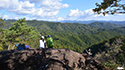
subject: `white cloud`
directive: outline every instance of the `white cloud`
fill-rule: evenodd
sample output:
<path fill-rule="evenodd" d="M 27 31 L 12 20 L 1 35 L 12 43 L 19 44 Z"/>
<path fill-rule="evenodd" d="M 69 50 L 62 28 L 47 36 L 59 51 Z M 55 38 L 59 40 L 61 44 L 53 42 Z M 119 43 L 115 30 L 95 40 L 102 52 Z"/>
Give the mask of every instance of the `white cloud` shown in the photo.
<path fill-rule="evenodd" d="M 38 3 L 43 1 L 41 0 L 19 0 L 22 1 L 28 1 L 32 3 Z"/>
<path fill-rule="evenodd" d="M 8 5 L 9 1 L 10 0 L 1 0 L 0 3 L 0 9 L 5 9 L 9 7 L 9 3 Z"/>
<path fill-rule="evenodd" d="M 93 9 L 88 9 L 83 12 L 84 14 L 82 15 L 93 15 L 95 13 L 91 10 Z"/>
<path fill-rule="evenodd" d="M 53 11 L 54 10 L 58 10 L 62 8 L 66 8 L 70 6 L 67 4 L 63 4 L 58 1 L 60 0 L 42 0 L 41 4 L 37 5 L 40 7 L 41 7 L 46 10 L 47 9 L 49 9 Z"/>
<path fill-rule="evenodd" d="M 52 18 L 55 17 L 56 17 L 59 12 L 59 10 L 62 8 L 66 8 L 70 6 L 67 4 L 63 4 L 59 2 L 62 0 L 41 0 L 41 3 L 37 6 L 41 8 L 37 9 L 36 9 L 32 16 L 33 17 L 34 17 L 38 18 L 36 17 L 41 18 L 45 18 L 43 17 L 47 18 L 55 20 L 55 19 Z M 58 18 L 57 19 L 58 21 Z"/>
<path fill-rule="evenodd" d="M 62 8 L 66 8 L 70 6 L 68 4 L 64 4 L 59 1 L 63 1 L 61 0 L 2 0 L 0 3 L 0 10 L 3 9 L 10 13 L 14 13 L 16 15 L 24 15 L 22 16 L 26 15 L 25 16 L 27 15 L 32 17 L 33 18 L 39 19 L 38 18 L 50 19 L 54 17 L 56 17 L 59 12 L 59 10 Z M 58 21 L 58 18 L 57 19 Z"/>
<path fill-rule="evenodd" d="M 30 3 L 29 1 L 23 1 L 25 2 L 20 2 L 22 6 L 22 8 L 27 8 L 25 9 L 32 8 L 34 7 L 34 3 Z"/>
<path fill-rule="evenodd" d="M 61 21 L 65 19 L 61 17 L 58 17 L 58 21 Z"/>
<path fill-rule="evenodd" d="M 2 0 L 2 2 L 0 2 L 0 8 L 3 9 L 4 9 L 9 12 L 17 14 L 22 14 L 20 15 L 27 14 L 31 14 L 33 12 L 34 4 L 27 1 L 22 2 L 21 0 L 20 2 L 17 0 Z"/>
<path fill-rule="evenodd" d="M 19 19 L 21 17 L 15 16 L 4 15 L 3 18 L 6 19 Z"/>
<path fill-rule="evenodd" d="M 6 19 L 16 19 L 17 20 L 21 18 L 26 18 L 26 20 L 30 20 L 32 19 L 26 16 L 21 17 L 21 16 L 16 15 L 12 16 L 8 15 L 5 15 L 1 18 Z"/>
<path fill-rule="evenodd" d="M 101 13 L 100 15 L 96 14 L 91 10 L 93 9 L 88 9 L 84 11 L 80 11 L 77 9 L 75 10 L 70 10 L 70 12 L 67 16 L 67 18 L 73 19 L 75 17 L 78 19 L 76 20 L 81 20 L 93 18 L 98 17 L 103 17 L 103 15 Z M 109 15 L 104 15 L 107 16 Z"/>
<path fill-rule="evenodd" d="M 2 17 L 2 14 L 0 12 L 0 17 Z"/>
<path fill-rule="evenodd" d="M 122 13 L 116 12 L 115 15 L 124 15 Z"/>
<path fill-rule="evenodd" d="M 3 18 L 9 19 L 9 15 L 4 15 Z"/>
<path fill-rule="evenodd" d="M 67 4 L 63 4 L 63 6 L 61 7 L 66 8 L 70 6 Z"/>
<path fill-rule="evenodd" d="M 42 8 L 38 9 L 36 9 L 34 13 L 33 12 L 32 17 L 40 17 L 38 18 L 51 17 L 55 16 L 59 13 L 58 9 L 57 11 L 46 11 Z"/>
<path fill-rule="evenodd" d="M 70 13 L 67 15 L 70 17 L 74 17 L 79 16 L 80 12 L 77 8 L 76 10 L 70 10 Z"/>

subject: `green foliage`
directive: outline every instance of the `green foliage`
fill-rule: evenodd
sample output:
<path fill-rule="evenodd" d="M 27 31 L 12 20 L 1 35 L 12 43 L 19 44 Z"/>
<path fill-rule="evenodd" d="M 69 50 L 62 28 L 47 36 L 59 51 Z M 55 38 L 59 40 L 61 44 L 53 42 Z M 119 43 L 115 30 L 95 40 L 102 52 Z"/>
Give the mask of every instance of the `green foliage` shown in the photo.
<path fill-rule="evenodd" d="M 0 19 L 0 27 L 4 26 L 5 25 L 6 25 L 5 21 L 1 18 Z"/>
<path fill-rule="evenodd" d="M 99 22 L 93 22 L 87 25 L 93 26 L 98 28 L 102 27 L 100 28 L 104 28 L 102 29 L 104 30 L 112 28 L 121 27 L 121 25 L 111 23 Z M 123 25 L 122 24 L 122 26 L 123 26 Z"/>
<path fill-rule="evenodd" d="M 54 48 L 64 48 L 73 50 L 78 52 L 82 52 L 86 49 L 92 49 L 93 57 L 103 62 L 102 64 L 107 67 L 108 70 L 113 69 L 117 67 L 120 63 L 121 65 L 124 63 L 122 63 L 125 57 L 125 40 L 123 36 L 121 35 L 125 35 L 125 28 L 116 25 L 110 24 L 109 27 L 107 27 L 108 25 L 104 23 L 95 22 L 91 24 L 82 24 L 74 23 L 76 24 L 66 23 L 53 22 L 41 21 L 34 20 L 30 21 L 26 21 L 25 19 L 20 19 L 16 21 L 14 19 L 13 21 L 11 20 L 7 21 L 8 26 L 4 27 L 3 32 L 0 37 L 1 38 L 0 42 L 0 51 L 6 50 L 8 45 L 10 44 L 10 48 L 16 43 L 23 43 L 27 44 L 32 48 L 38 48 L 39 44 L 40 37 L 39 36 L 40 32 L 43 36 L 48 37 L 46 36 L 51 35 L 54 40 Z M 120 41 L 123 40 L 123 45 L 117 45 L 117 41 Z M 123 53 L 119 54 L 119 51 Z M 8 23 L 13 22 L 10 24 Z M 119 35 L 121 36 L 118 36 Z"/>
<path fill-rule="evenodd" d="M 5 22 L 1 17 L 0 19 L 0 50 L 1 52 L 3 50 L 3 46 L 5 35 L 4 34 L 4 30 L 2 29 L 1 28 L 2 27 L 7 24 Z"/>
<path fill-rule="evenodd" d="M 115 69 L 119 66 L 121 66 L 125 65 L 125 60 L 124 62 L 125 58 L 124 51 L 123 52 L 124 49 L 122 48 L 125 48 L 124 46 L 125 40 L 124 36 L 120 35 L 118 36 L 117 36 L 107 40 L 101 42 L 93 45 L 90 47 L 88 48 L 92 50 L 93 56 L 95 59 L 101 62 L 102 62 L 102 63 L 106 68 L 110 70 L 111 69 Z"/>
<path fill-rule="evenodd" d="M 125 66 L 125 39 L 123 39 L 123 45 L 120 47 L 122 52 L 116 56 L 119 58 L 117 59 L 119 62 L 123 62 L 120 64 L 124 64 Z"/>
<path fill-rule="evenodd" d="M 4 29 L 5 35 L 6 35 L 5 40 L 7 45 L 10 45 L 8 47 L 8 51 L 11 45 L 12 46 L 16 43 L 25 43 L 27 40 L 32 39 L 33 39 L 39 36 L 39 32 L 37 32 L 37 31 L 34 27 L 30 26 L 30 27 L 27 25 L 26 25 L 25 21 L 26 23 L 25 17 L 24 19 L 20 19 L 15 22 L 11 23 L 13 26 L 8 29 Z"/>
<path fill-rule="evenodd" d="M 89 48 L 93 50 L 93 55 L 94 57 L 96 53 L 97 55 L 98 51 L 100 53 L 104 51 L 108 51 L 106 50 L 109 49 L 109 48 L 113 50 L 114 52 L 115 47 L 116 47 L 118 52 L 119 48 L 118 50 L 119 47 L 115 46 L 114 46 L 117 42 L 118 40 L 122 41 L 121 40 L 123 36 L 119 35 L 120 36 L 113 37 L 113 38 L 101 41 L 93 45 L 92 45 L 86 49 L 88 49 Z M 116 43 L 115 44 L 115 42 L 116 42 Z"/>
<path fill-rule="evenodd" d="M 115 69 L 116 70 L 119 65 L 117 64 L 113 61 L 108 61 L 110 62 L 103 62 L 102 64 L 106 69 L 107 70 L 114 70 Z"/>
<path fill-rule="evenodd" d="M 94 24 L 85 24 L 73 23 L 75 24 L 68 23 L 52 22 L 42 21 L 33 20 L 29 21 L 26 21 L 27 25 L 34 27 L 35 26 L 39 32 L 38 35 L 40 32 L 44 36 L 52 35 L 52 36 L 54 40 L 54 47 L 57 48 L 62 48 L 71 49 L 78 52 L 83 52 L 84 50 L 85 49 L 90 46 L 95 44 L 106 39 L 108 39 L 121 34 L 123 35 L 125 30 L 124 28 L 114 28 L 116 27 L 120 27 L 119 25 L 115 25 L 111 24 L 110 25 L 107 29 L 107 25 L 109 24 L 104 23 L 106 24 L 101 24 L 101 22 L 94 22 Z M 30 39 L 28 38 L 24 38 L 24 36 L 20 36 L 19 39 L 20 41 L 22 37 L 24 39 L 20 42 L 24 42 L 29 45 L 33 48 L 38 48 L 39 42 L 39 37 L 34 38 Z M 10 28 L 8 28 L 10 26 L 11 28 L 12 29 L 14 29 L 12 24 L 9 24 L 10 22 L 15 23 L 15 20 L 9 20 L 5 22 L 9 25 L 3 28 L 7 28 L 10 29 Z M 59 38 L 59 40 L 55 40 L 57 39 Z M 111 28 L 113 29 L 110 29 Z"/>
<path fill-rule="evenodd" d="M 3 49 L 4 48 L 0 47 L 0 51 L 3 51 Z"/>
<path fill-rule="evenodd" d="M 123 46 L 121 46 L 122 51 L 125 53 L 125 40 L 123 40 Z"/>
<path fill-rule="evenodd" d="M 102 13 L 105 17 L 106 14 L 110 14 L 121 13 L 125 13 L 125 4 L 119 3 L 121 0 L 102 0 L 104 1 L 100 4 L 96 3 L 95 6 L 96 4 L 97 8 L 93 9 L 93 11 L 99 14 Z"/>

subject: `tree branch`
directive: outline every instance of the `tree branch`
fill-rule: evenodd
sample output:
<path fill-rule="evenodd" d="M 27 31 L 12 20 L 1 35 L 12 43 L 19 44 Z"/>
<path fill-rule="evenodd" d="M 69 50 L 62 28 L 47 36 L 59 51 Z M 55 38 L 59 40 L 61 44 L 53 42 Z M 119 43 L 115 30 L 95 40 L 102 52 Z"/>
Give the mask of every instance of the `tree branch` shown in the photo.
<path fill-rule="evenodd" d="M 24 34 L 26 32 L 22 32 L 21 34 L 13 36 L 11 36 L 11 40 L 12 40 Z"/>

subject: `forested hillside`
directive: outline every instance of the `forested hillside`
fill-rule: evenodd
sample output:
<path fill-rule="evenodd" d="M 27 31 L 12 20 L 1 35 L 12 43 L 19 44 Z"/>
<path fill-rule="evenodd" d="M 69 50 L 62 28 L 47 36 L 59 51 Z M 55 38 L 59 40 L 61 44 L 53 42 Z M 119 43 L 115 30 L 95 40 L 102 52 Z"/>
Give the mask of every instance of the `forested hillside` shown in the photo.
<path fill-rule="evenodd" d="M 109 23 L 101 22 L 93 22 L 89 24 L 91 26 L 104 28 L 108 29 L 111 28 L 115 28 L 120 27 L 125 25 L 116 24 L 108 22 Z"/>
<path fill-rule="evenodd" d="M 87 51 L 89 49 L 93 50 L 90 52 L 92 52 L 92 56 L 103 64 L 103 65 L 113 69 L 115 69 L 119 66 L 124 66 L 125 64 L 125 60 L 124 62 L 125 58 L 125 37 L 121 35 L 119 36 L 117 36 L 110 39 L 106 40 L 103 41 L 93 45 L 87 48 Z M 86 52 L 86 50 L 83 51 Z"/>
<path fill-rule="evenodd" d="M 40 33 L 45 36 L 52 35 L 52 36 L 54 39 L 54 47 L 57 48 L 66 48 L 74 50 L 79 52 L 83 52 L 83 50 L 92 45 L 101 41 L 106 40 L 104 39 L 109 39 L 115 36 L 122 35 L 124 35 L 125 33 L 125 28 L 115 24 L 111 23 L 110 24 L 111 25 L 107 26 L 108 24 L 99 22 L 95 22 L 90 24 L 85 24 L 73 23 L 75 24 L 69 23 L 52 22 L 44 21 L 30 20 L 25 22 L 28 26 L 37 27 L 35 28 L 39 31 L 35 31 L 37 32 L 35 33 L 40 35 Z M 38 48 L 39 42 L 38 43 L 39 39 L 39 36 L 34 39 L 29 39 L 25 41 L 23 40 L 18 42 L 24 42 L 29 45 L 33 48 Z M 2 28 L 8 28 L 13 26 L 13 25 L 9 23 L 11 22 L 15 22 L 15 20 L 10 20 L 6 21 L 7 25 Z M 7 43 L 6 45 L 8 45 Z M 60 40 L 57 40 L 58 39 Z"/>

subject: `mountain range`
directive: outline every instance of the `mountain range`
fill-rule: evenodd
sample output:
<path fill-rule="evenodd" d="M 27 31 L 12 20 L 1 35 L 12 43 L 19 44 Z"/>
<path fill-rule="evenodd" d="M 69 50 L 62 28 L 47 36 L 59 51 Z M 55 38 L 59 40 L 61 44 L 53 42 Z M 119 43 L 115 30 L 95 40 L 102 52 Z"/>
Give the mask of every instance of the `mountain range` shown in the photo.
<path fill-rule="evenodd" d="M 100 22 L 107 23 L 120 24 L 125 24 L 125 21 L 117 21 L 109 20 L 111 21 L 98 20 L 93 20 L 83 21 L 71 20 L 64 20 L 62 21 L 48 21 L 50 22 L 54 22 L 67 23 L 76 23 L 85 24 L 89 24 L 95 22 Z M 16 19 L 4 19 L 5 22 L 11 20 L 15 20 L 16 22 Z M 39 20 L 40 21 L 45 21 L 43 20 Z M 31 20 L 26 20 L 29 21 Z M 38 21 L 38 20 L 37 20 L 37 21 Z"/>
<path fill-rule="evenodd" d="M 80 23 L 65 23 L 57 22 L 41 21 L 33 20 L 29 20 L 25 22 L 29 27 L 32 26 L 37 28 L 35 29 L 39 30 L 35 32 L 42 34 L 41 35 L 45 36 L 45 38 L 49 35 L 51 35 L 54 40 L 54 48 L 57 49 L 70 49 L 74 51 L 79 52 L 81 53 L 86 51 L 87 50 L 91 49 L 92 51 L 92 56 L 93 58 L 98 60 L 101 61 L 102 65 L 106 67 L 107 70 L 116 69 L 117 66 L 125 65 L 124 59 L 125 57 L 124 53 L 125 49 L 125 36 L 124 38 L 125 32 L 125 25 L 124 21 L 122 22 L 115 22 L 114 20 L 114 23 L 108 22 L 100 22 L 96 21 L 89 23 L 84 24 Z M 27 41 L 26 40 L 22 41 L 31 46 L 31 48 L 38 48 L 39 42 L 39 37 L 33 39 L 31 39 Z M 9 29 L 9 27 L 13 26 L 13 25 L 9 23 L 12 23 L 16 21 L 17 20 L 8 20 L 6 21 L 7 25 L 2 28 Z M 57 56 L 52 56 L 56 58 L 57 60 Z M 21 36 L 20 38 L 17 39 L 21 39 Z M 59 50 L 58 52 L 60 52 Z M 91 57 L 90 59 L 92 59 Z"/>
<path fill-rule="evenodd" d="M 119 25 L 119 24 L 108 23 L 100 22 L 93 22 L 88 24 L 72 23 L 74 24 L 70 23 L 65 23 L 57 22 L 41 21 L 34 20 L 30 20 L 26 21 L 26 23 L 29 27 L 30 26 L 36 27 L 36 28 L 38 31 L 39 32 L 43 35 L 47 37 L 47 35 L 53 35 L 51 36 L 55 39 L 60 39 L 56 41 L 56 40 L 54 41 L 55 45 L 55 48 L 66 48 L 71 49 L 76 51 L 81 52 L 86 48 L 94 44 L 104 40 L 107 39 L 109 39 L 116 36 L 121 35 L 125 35 L 125 29 L 124 24 Z M 13 25 L 9 23 L 14 22 L 16 21 L 14 20 L 10 20 L 6 21 L 7 25 L 3 27 L 6 28 L 8 28 Z M 34 44 L 35 43 L 31 43 L 32 45 L 35 44 L 33 45 L 38 45 L 38 43 Z M 36 42 L 38 41 L 36 38 Z"/>
<path fill-rule="evenodd" d="M 83 21 L 70 20 L 63 20 L 65 21 L 60 21 L 58 22 L 65 23 L 75 23 L 88 24 L 94 22 L 102 22 L 107 23 L 120 24 L 125 24 L 125 21 L 111 21 L 113 20 L 109 21 L 99 20 L 95 20 Z"/>

